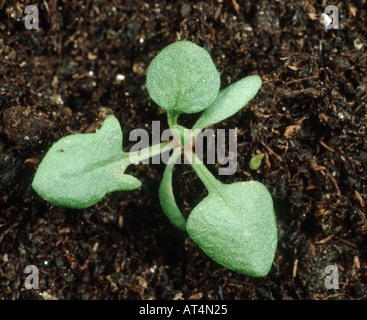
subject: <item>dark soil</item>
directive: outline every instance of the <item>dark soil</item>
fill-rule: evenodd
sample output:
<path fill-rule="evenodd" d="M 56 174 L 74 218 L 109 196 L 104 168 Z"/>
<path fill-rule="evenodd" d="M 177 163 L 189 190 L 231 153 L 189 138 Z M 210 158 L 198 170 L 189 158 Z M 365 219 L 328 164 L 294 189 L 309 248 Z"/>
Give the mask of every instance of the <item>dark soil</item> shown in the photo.
<path fill-rule="evenodd" d="M 367 221 L 366 217 L 367 183 L 366 107 L 367 103 L 367 4 L 365 0 L 330 3 L 323 1 L 245 1 L 169 2 L 164 0 L 150 1 L 21 1 L 7 0 L 0 3 L 0 299 L 367 299 Z M 120 119 L 126 138 L 134 128 L 151 128 L 152 121 L 160 119 L 165 126 L 165 115 L 149 98 L 145 84 L 147 66 L 156 54 L 167 45 L 179 39 L 190 40 L 208 50 L 220 71 L 223 87 L 249 74 L 259 74 L 265 83 L 249 107 L 221 124 L 223 129 L 238 128 L 238 170 L 235 175 L 218 177 L 225 182 L 255 179 L 267 185 L 274 199 L 279 237 L 277 253 L 269 276 L 262 278 L 252 278 L 232 272 L 211 261 L 191 240 L 168 222 L 160 207 L 157 192 L 163 169 L 163 165 L 140 165 L 130 170 L 144 185 L 135 191 L 111 193 L 95 206 L 84 210 L 73 210 L 52 206 L 39 197 L 31 187 L 33 176 L 46 152 L 59 138 L 75 132 L 93 132 L 110 113 Z M 189 166 L 175 166 L 176 193 L 186 199 L 179 204 L 187 214 L 206 193 Z M 339 29 L 327 30 L 319 20 L 327 4 L 338 4 L 340 14 Z M 25 7 L 30 4 L 38 5 L 41 27 L 37 30 L 27 30 L 24 25 Z M 39 290 L 27 290 L 24 285 L 26 265 L 37 265 L 40 273 Z M 339 269 L 339 289 L 326 289 L 324 268 L 333 264 Z M 249 171 L 249 159 L 259 151 L 266 154 L 259 171 Z M 182 119 L 191 124 L 193 116 Z M 124 80 L 117 80 L 118 73 L 125 76 Z M 130 147 L 127 137 L 125 147 Z"/>

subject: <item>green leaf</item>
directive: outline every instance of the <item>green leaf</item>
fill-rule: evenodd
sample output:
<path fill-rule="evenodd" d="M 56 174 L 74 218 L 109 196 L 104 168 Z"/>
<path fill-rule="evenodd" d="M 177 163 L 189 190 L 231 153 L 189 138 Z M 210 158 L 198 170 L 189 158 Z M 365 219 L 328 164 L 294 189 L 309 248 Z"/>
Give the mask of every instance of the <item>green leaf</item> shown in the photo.
<path fill-rule="evenodd" d="M 249 166 L 251 170 L 258 170 L 261 164 L 265 154 L 261 153 L 260 154 L 253 156 L 250 161 Z"/>
<path fill-rule="evenodd" d="M 275 216 L 271 195 L 265 186 L 259 182 L 254 181 L 246 182 L 238 182 L 226 185 L 218 181 L 200 160 L 191 150 L 187 149 L 185 154 L 191 161 L 190 163 L 208 191 L 208 196 L 194 208 L 187 220 L 186 230 L 195 243 L 210 257 L 218 263 L 236 272 L 259 277 L 267 275 L 271 267 L 277 244 L 277 232 Z"/>
<path fill-rule="evenodd" d="M 167 164 L 160 184 L 159 191 L 159 197 L 161 206 L 165 215 L 169 218 L 170 222 L 176 226 L 183 231 L 187 230 L 186 229 L 186 220 L 178 207 L 174 196 L 172 182 L 173 170 L 176 159 L 181 155 L 181 149 L 177 149 L 170 158 Z"/>
<path fill-rule="evenodd" d="M 32 186 L 39 195 L 53 204 L 73 208 L 85 208 L 93 205 L 103 198 L 106 193 L 121 190 L 131 190 L 141 187 L 141 182 L 131 175 L 123 174 L 130 163 L 128 154 L 122 151 L 122 132 L 118 120 L 112 116 L 106 119 L 101 128 L 94 133 L 84 134 L 75 134 L 67 136 L 61 139 L 52 146 L 40 164 L 33 181 Z"/>
<path fill-rule="evenodd" d="M 149 66 L 147 74 L 147 88 L 150 96 L 161 108 L 165 109 L 168 113 L 176 115 L 183 113 L 194 113 L 202 111 L 212 103 L 218 94 L 220 86 L 220 76 L 210 56 L 206 50 L 188 41 L 178 41 L 166 47 L 154 58 Z"/>
<path fill-rule="evenodd" d="M 218 263 L 234 271 L 256 277 L 266 276 L 270 270 L 277 246 L 277 231 L 272 199 L 264 184 L 254 181 L 248 182 L 239 182 L 228 185 L 223 184 L 218 191 L 210 190 L 208 196 L 197 205 L 188 218 L 186 228 L 188 233 L 195 243 L 210 257 Z"/>
<path fill-rule="evenodd" d="M 199 118 L 193 128 L 193 129 L 197 128 L 202 129 L 222 121 L 236 113 L 242 108 L 251 100 L 252 100 L 262 85 L 262 81 L 260 77 L 256 75 L 252 75 L 244 78 L 232 84 L 226 88 L 220 91 L 214 102 L 207 108 Z"/>

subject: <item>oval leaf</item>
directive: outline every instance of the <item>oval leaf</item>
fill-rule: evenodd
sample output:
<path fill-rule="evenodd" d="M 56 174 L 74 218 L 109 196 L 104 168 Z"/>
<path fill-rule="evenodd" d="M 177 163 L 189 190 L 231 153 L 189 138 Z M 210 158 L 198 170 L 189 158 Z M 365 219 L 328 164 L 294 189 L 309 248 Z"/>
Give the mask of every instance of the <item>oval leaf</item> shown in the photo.
<path fill-rule="evenodd" d="M 118 120 L 112 116 L 106 119 L 101 128 L 94 133 L 84 134 L 75 134 L 64 137 L 54 144 L 47 153 L 39 166 L 33 181 L 32 186 L 39 195 L 53 204 L 73 208 L 85 208 L 93 205 L 103 198 L 105 194 L 113 191 L 124 190 L 132 190 L 141 186 L 141 182 L 132 176 L 123 173 L 130 163 L 127 153 L 124 153 L 122 149 L 122 133 Z"/>
<path fill-rule="evenodd" d="M 199 118 L 193 128 L 205 129 L 204 128 L 220 122 L 233 115 L 246 105 L 251 100 L 252 100 L 262 85 L 262 81 L 260 77 L 256 75 L 252 75 L 244 78 L 232 84 L 226 88 L 220 91 L 217 97 L 210 107 L 207 108 Z"/>
<path fill-rule="evenodd" d="M 183 113 L 194 113 L 202 111 L 212 103 L 218 94 L 220 86 L 220 76 L 210 56 L 206 50 L 188 41 L 180 41 L 170 45 L 165 48 L 154 58 L 149 66 L 147 74 L 147 88 L 150 96 L 159 106 L 169 112 L 177 115 Z"/>
<path fill-rule="evenodd" d="M 189 235 L 209 257 L 225 267 L 240 273 L 258 277 L 266 276 L 270 270 L 277 246 L 277 232 L 274 209 L 271 196 L 264 185 L 255 181 L 239 182 L 228 185 L 223 184 L 219 192 L 212 192 L 194 208 L 188 219 L 186 228 Z"/>

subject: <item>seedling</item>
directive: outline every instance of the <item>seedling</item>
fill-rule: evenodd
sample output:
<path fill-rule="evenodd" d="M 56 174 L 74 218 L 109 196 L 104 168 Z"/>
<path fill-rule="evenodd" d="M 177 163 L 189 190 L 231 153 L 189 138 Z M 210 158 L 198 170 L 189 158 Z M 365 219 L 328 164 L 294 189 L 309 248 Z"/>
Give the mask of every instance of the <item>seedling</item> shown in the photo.
<path fill-rule="evenodd" d="M 254 97 L 261 86 L 261 78 L 256 75 L 246 77 L 221 90 L 219 74 L 208 53 L 202 48 L 188 41 L 179 41 L 163 49 L 153 60 L 148 68 L 147 79 L 147 89 L 153 101 L 166 111 L 169 126 L 173 134 L 173 139 L 135 152 L 126 152 L 122 150 L 122 133 L 118 120 L 112 116 L 107 118 L 100 129 L 92 134 L 76 134 L 64 137 L 53 145 L 40 164 L 33 181 L 32 186 L 41 197 L 56 205 L 74 208 L 85 208 L 93 205 L 103 198 L 105 194 L 114 191 L 131 190 L 141 187 L 141 182 L 131 175 L 125 174 L 126 167 L 164 152 L 171 148 L 173 151 L 167 163 L 159 189 L 159 198 L 163 211 L 172 223 L 180 229 L 186 231 L 196 244 L 210 257 L 218 263 L 234 271 L 252 276 L 261 277 L 268 274 L 274 258 L 277 242 L 277 232 L 275 216 L 271 195 L 263 184 L 253 181 L 224 184 L 218 181 L 193 151 L 194 140 L 202 130 L 224 120 L 239 111 Z M 186 221 L 178 206 L 174 195 L 172 182 L 174 165 L 183 153 L 208 191 L 208 195 L 194 208 Z M 203 111 L 191 131 L 177 123 L 179 115 L 184 113 L 189 114 Z"/>
<path fill-rule="evenodd" d="M 250 161 L 249 166 L 251 170 L 258 170 L 261 165 L 262 161 L 264 157 L 264 156 L 263 152 L 252 157 Z"/>

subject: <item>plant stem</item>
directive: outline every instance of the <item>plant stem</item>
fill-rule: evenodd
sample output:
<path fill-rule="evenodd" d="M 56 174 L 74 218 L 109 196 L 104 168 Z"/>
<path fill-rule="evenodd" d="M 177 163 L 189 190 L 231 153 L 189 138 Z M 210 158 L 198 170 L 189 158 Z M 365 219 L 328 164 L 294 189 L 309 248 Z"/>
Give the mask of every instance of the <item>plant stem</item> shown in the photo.
<path fill-rule="evenodd" d="M 172 182 L 173 172 L 173 168 L 175 164 L 176 159 L 181 155 L 181 149 L 179 148 L 173 151 L 173 153 L 169 159 L 164 172 L 159 189 L 159 197 L 162 209 L 171 222 L 176 226 L 183 231 L 187 230 L 186 229 L 186 220 L 183 215 L 178 206 L 175 199 L 174 194 Z"/>
<path fill-rule="evenodd" d="M 214 193 L 220 193 L 222 183 L 218 181 L 197 156 L 192 150 L 190 146 L 189 146 L 185 148 L 184 149 L 184 153 L 185 157 L 187 157 L 190 162 L 191 165 L 207 189 L 209 193 L 213 192 Z"/>
<path fill-rule="evenodd" d="M 175 114 L 174 110 L 173 112 L 167 112 L 167 121 L 170 128 L 172 128 L 176 126 L 177 125 L 177 121 L 179 114 Z"/>
<path fill-rule="evenodd" d="M 166 141 L 168 142 L 163 142 L 146 148 L 135 152 L 132 152 L 128 153 L 128 158 L 131 164 L 132 163 L 137 163 L 144 160 L 148 159 L 152 157 L 160 154 L 168 150 L 167 146 L 172 142 L 170 141 Z"/>

